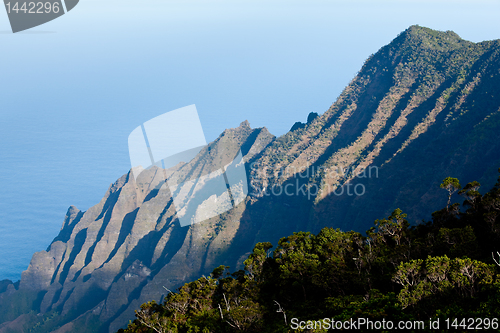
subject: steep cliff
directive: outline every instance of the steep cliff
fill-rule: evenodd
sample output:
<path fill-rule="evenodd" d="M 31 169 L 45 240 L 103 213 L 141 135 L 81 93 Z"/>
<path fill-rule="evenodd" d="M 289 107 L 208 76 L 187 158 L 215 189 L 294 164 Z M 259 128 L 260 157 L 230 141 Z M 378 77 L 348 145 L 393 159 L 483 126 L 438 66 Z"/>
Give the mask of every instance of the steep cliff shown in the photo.
<path fill-rule="evenodd" d="M 251 129 L 247 121 L 237 128 L 226 130 L 219 138 L 205 148 L 189 164 L 179 164 L 165 173 L 156 167 L 145 170 L 135 180 L 131 171 L 112 184 L 101 202 L 83 213 L 74 206 L 69 208 L 61 230 L 47 250 L 34 254 L 29 267 L 23 274 L 17 292 L 12 284 L 5 286 L 6 292 L 0 295 L 0 318 L 2 322 L 12 320 L 17 316 L 34 308 L 47 318 L 43 329 L 52 330 L 61 325 L 60 332 L 90 331 L 104 325 L 115 331 L 134 316 L 133 309 L 149 298 L 157 298 L 167 291 L 162 286 L 173 288 L 187 279 L 196 277 L 212 267 L 211 263 L 227 248 L 235 234 L 242 209 L 238 207 L 225 215 L 225 220 L 213 219 L 205 223 L 182 228 L 175 218 L 176 212 L 169 189 L 163 184 L 175 171 L 178 178 L 194 174 L 201 176 L 230 163 L 240 150 L 245 159 L 251 159 L 275 138 L 265 129 Z M 32 323 L 32 318 L 22 318 L 28 327 Z M 22 304 L 11 304 L 16 299 L 23 299 Z M 8 331 L 8 325 L 3 325 L 0 330 Z"/>

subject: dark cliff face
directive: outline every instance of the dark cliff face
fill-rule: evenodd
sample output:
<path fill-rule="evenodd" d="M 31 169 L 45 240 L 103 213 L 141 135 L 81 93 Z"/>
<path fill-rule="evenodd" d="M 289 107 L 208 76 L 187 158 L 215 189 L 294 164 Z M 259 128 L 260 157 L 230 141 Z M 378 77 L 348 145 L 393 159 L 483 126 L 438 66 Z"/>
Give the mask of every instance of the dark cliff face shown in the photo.
<path fill-rule="evenodd" d="M 234 269 L 241 267 L 241 261 L 257 241 L 275 241 L 296 231 L 316 231 L 325 226 L 364 231 L 373 225 L 373 221 L 399 207 L 408 214 L 411 222 L 416 223 L 447 203 L 438 185 L 447 176 L 457 177 L 464 183 L 478 179 L 487 189 L 500 164 L 500 41 L 493 41 L 476 44 L 465 41 L 452 32 L 439 32 L 413 25 L 370 58 L 334 104 L 325 112 L 276 140 L 266 129 L 251 129 L 247 123 L 226 131 L 189 163 L 167 171 L 167 176 L 176 171 L 181 177 L 208 172 L 231 161 L 240 149 L 245 158 L 249 182 L 249 197 L 232 210 L 190 227 L 180 227 L 170 193 L 158 189 L 165 177 L 162 169 L 152 168 L 140 174 L 136 181 L 129 173 L 112 185 L 100 203 L 85 212 L 70 207 L 60 233 L 46 251 L 36 253 L 18 286 L 5 282 L 0 290 L 0 333 L 17 326 L 32 327 L 42 318 L 45 322 L 38 327 L 40 332 L 114 331 L 126 324 L 140 304 L 153 299 L 159 301 L 167 291 L 210 271 L 223 263 Z M 39 316 L 26 314 L 32 309 L 43 315 Z"/>
<path fill-rule="evenodd" d="M 297 211 L 288 215 L 301 214 L 308 222 L 300 227 L 317 233 L 322 226 L 340 227 L 344 230 L 364 231 L 373 225 L 373 220 L 385 216 L 398 207 L 405 211 L 413 223 L 426 219 L 445 202 L 445 196 L 439 188 L 441 181 L 448 176 L 458 177 L 464 184 L 477 179 L 488 189 L 500 163 L 500 84 L 500 40 L 475 44 L 462 40 L 454 32 L 440 32 L 416 26 L 412 26 L 366 61 L 362 69 L 327 112 L 303 128 L 290 132 L 272 143 L 263 153 L 257 169 L 267 167 L 267 174 L 259 181 L 262 187 L 270 188 L 306 182 L 314 185 L 311 195 L 318 189 L 318 194 L 310 204 L 308 196 L 292 207 L 309 206 L 310 210 Z M 288 168 L 293 171 L 283 175 L 280 171 Z M 268 202 L 280 200 L 272 195 Z M 302 171 L 303 177 L 298 177 L 295 171 Z"/>

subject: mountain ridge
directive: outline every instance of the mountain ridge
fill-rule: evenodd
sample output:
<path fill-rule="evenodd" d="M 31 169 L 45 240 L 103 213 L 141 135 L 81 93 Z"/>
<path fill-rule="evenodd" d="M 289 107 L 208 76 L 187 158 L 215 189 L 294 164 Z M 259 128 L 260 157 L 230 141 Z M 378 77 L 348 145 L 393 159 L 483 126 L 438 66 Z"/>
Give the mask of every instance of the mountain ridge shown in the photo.
<path fill-rule="evenodd" d="M 0 290 L 0 332 L 8 332 L 10 325 L 34 326 L 40 319 L 26 314 L 33 310 L 39 312 L 44 321 L 37 329 L 41 332 L 75 332 L 84 327 L 90 331 L 113 332 L 127 323 L 141 303 L 154 299 L 160 301 L 165 292 L 210 271 L 221 264 L 238 269 L 257 242 L 277 240 L 296 231 L 318 232 L 324 226 L 364 231 L 377 219 L 399 207 L 408 213 L 409 221 L 416 223 L 441 207 L 444 196 L 435 184 L 450 175 L 468 181 L 479 180 L 487 189 L 500 164 L 500 95 L 499 86 L 500 40 L 471 44 L 452 32 L 440 32 L 417 26 L 411 26 L 369 58 L 335 103 L 324 113 L 278 138 L 270 134 L 266 128 L 254 129 L 245 120 L 236 129 L 227 129 L 188 163 L 180 164 L 164 172 L 155 167 L 142 172 L 136 180 L 128 173 L 112 184 L 101 201 L 85 212 L 70 206 L 59 234 L 45 251 L 35 253 L 18 286 L 4 282 Z M 205 175 L 231 162 L 240 150 L 246 162 L 250 196 L 231 210 L 201 223 L 181 229 L 175 216 L 176 212 L 170 192 L 161 188 L 167 177 L 176 177 L 180 180 Z M 376 176 L 361 178 L 355 174 L 376 167 Z M 355 187 L 364 189 L 364 195 L 346 195 Z M 293 195 L 282 194 L 289 189 Z"/>

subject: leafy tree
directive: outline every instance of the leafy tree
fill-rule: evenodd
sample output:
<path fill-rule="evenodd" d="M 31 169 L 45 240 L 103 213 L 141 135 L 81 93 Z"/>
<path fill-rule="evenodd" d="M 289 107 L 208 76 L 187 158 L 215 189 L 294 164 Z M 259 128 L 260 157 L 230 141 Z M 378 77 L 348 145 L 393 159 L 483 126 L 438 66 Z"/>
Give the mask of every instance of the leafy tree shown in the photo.
<path fill-rule="evenodd" d="M 440 187 L 448 191 L 448 195 L 447 210 L 449 210 L 449 207 L 451 203 L 451 198 L 453 194 L 460 190 L 461 186 L 458 179 L 457 178 L 447 177 L 448 178 L 444 179 Z"/>
<path fill-rule="evenodd" d="M 474 182 L 468 183 L 463 189 L 458 192 L 461 195 L 465 198 L 464 205 L 468 206 L 475 210 L 477 207 L 478 202 L 481 198 L 482 197 L 478 190 L 481 186 L 479 182 L 475 181 Z"/>

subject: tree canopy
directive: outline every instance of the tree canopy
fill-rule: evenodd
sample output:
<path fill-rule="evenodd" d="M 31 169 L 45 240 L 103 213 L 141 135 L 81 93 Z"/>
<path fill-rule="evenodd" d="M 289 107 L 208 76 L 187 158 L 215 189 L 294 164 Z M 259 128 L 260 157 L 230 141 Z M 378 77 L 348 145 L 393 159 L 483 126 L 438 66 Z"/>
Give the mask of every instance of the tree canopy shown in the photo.
<path fill-rule="evenodd" d="M 500 251 L 500 177 L 495 187 L 483 196 L 479 193 L 480 184 L 476 182 L 469 183 L 462 190 L 458 179 L 448 177 L 441 186 L 448 191 L 449 197 L 458 191 L 464 198 L 465 211 L 448 209 L 460 206 L 449 201 L 446 208 L 434 213 L 431 221 L 412 226 L 399 208 L 385 219 L 377 220 L 365 235 L 353 231 L 345 232 L 338 229 L 324 228 L 316 235 L 306 232 L 297 232 L 280 240 L 274 250 L 271 243 L 257 243 L 245 263 L 245 269 L 231 273 L 228 266 L 217 266 L 211 275 L 186 284 L 176 292 L 170 292 L 161 305 L 150 301 L 136 311 L 136 319 L 120 332 L 289 332 L 291 318 L 306 320 L 366 318 L 373 320 L 425 320 L 441 318 L 495 318 L 500 316 L 500 270 L 492 254 Z M 317 332 L 323 331 L 311 329 L 306 331 Z"/>

